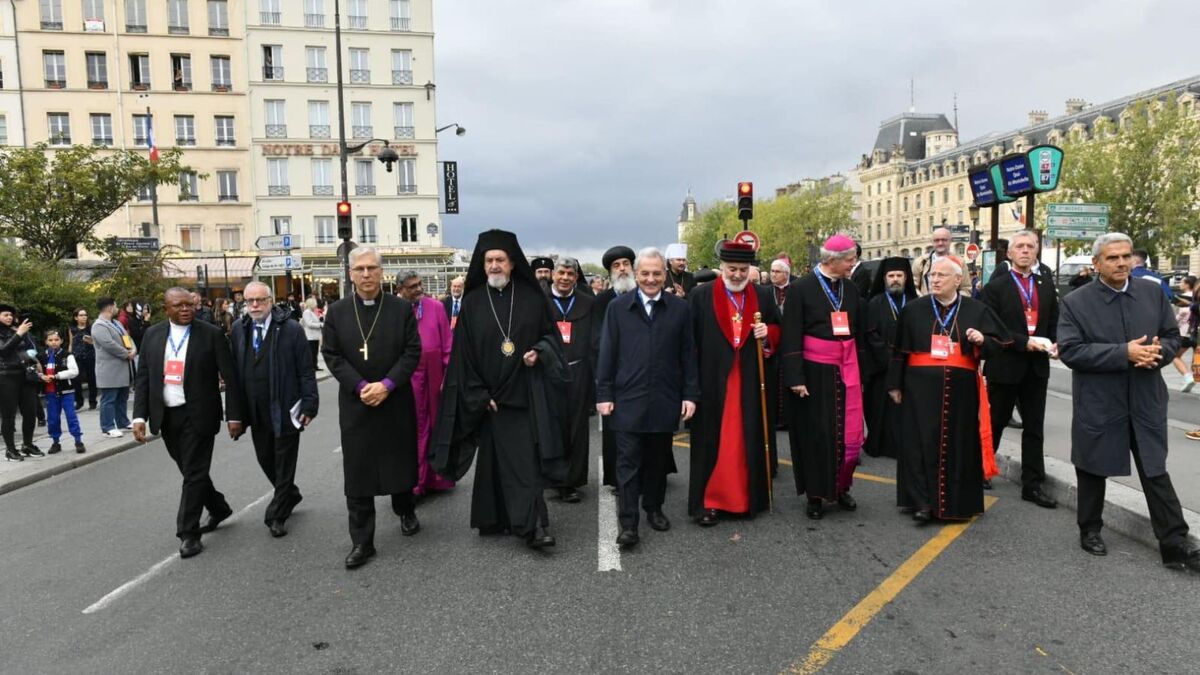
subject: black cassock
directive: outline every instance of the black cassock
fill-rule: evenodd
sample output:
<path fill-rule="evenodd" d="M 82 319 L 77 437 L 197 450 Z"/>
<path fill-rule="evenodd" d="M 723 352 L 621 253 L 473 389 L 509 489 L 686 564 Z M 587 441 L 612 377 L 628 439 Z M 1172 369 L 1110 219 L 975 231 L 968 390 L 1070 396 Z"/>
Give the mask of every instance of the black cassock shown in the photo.
<path fill-rule="evenodd" d="M 958 297 L 958 309 L 944 332 L 935 319 L 931 296 L 923 296 L 910 302 L 900 315 L 894 355 L 888 373 L 887 390 L 902 390 L 901 425 L 902 444 L 897 471 L 898 506 L 909 508 L 929 508 L 933 516 L 942 519 L 966 519 L 983 512 L 983 458 L 980 433 L 980 378 L 977 369 L 948 366 L 912 365 L 909 358 L 928 358 L 933 334 L 944 334 L 950 337 L 958 356 L 965 356 L 976 362 L 996 354 L 1009 339 L 1008 333 L 992 310 L 984 303 L 965 297 Z M 984 344 L 978 348 L 967 341 L 966 332 L 973 327 L 985 336 Z M 985 451 L 991 456 L 990 444 Z"/>
<path fill-rule="evenodd" d="M 867 425 L 867 434 L 863 450 L 870 456 L 897 458 L 903 437 L 900 431 L 900 407 L 890 399 L 886 388 L 887 373 L 897 335 L 899 311 L 916 298 L 915 294 L 905 298 L 904 291 L 891 297 L 884 291 L 869 300 L 866 311 L 865 332 L 868 347 L 862 369 L 864 384 L 864 407 Z"/>
<path fill-rule="evenodd" d="M 568 462 L 566 481 L 559 486 L 575 488 L 588 484 L 589 416 L 595 405 L 595 366 L 598 353 L 600 319 L 595 311 L 596 298 L 575 291 L 571 297 L 565 298 L 552 295 L 550 301 L 551 311 L 556 323 L 565 322 L 570 324 L 569 338 L 560 328 L 571 379 L 568 405 L 568 417 L 564 426 L 564 441 Z"/>
<path fill-rule="evenodd" d="M 786 298 L 780 353 L 783 385 L 788 403 L 783 408 L 788 419 L 789 437 L 797 494 L 807 494 L 810 499 L 834 500 L 838 496 L 837 477 L 845 458 L 846 451 L 843 434 L 846 422 L 846 389 L 839 366 L 820 363 L 804 358 L 804 336 L 835 341 L 855 340 L 860 368 L 864 358 L 865 341 L 862 337 L 863 316 L 858 288 L 847 279 L 831 283 L 831 290 L 841 298 L 841 311 L 847 312 L 851 336 L 834 336 L 831 318 L 834 308 L 818 280 L 816 270 L 790 285 Z M 802 398 L 790 391 L 791 386 L 806 385 L 810 396 Z"/>
<path fill-rule="evenodd" d="M 484 532 L 508 531 L 522 537 L 548 522 L 543 490 L 564 480 L 566 468 L 560 421 L 564 416 L 567 387 L 561 344 L 543 291 L 530 283 L 513 281 L 500 292 L 484 284 L 467 292 L 461 306 L 435 437 L 433 468 L 440 474 L 457 481 L 466 474 L 477 451 L 478 457 L 473 485 L 470 524 Z M 536 367 L 524 366 L 523 355 L 531 349 L 540 351 Z M 514 344 L 513 354 L 505 356 L 501 349 L 506 335 Z M 489 400 L 495 400 L 499 410 L 488 411 Z M 548 377 L 542 374 L 551 369 L 561 371 Z"/>
<path fill-rule="evenodd" d="M 366 497 L 410 492 L 416 483 L 418 471 L 415 404 L 410 381 L 420 359 L 421 345 L 411 304 L 400 298 L 382 293 L 373 305 L 365 305 L 357 295 L 337 301 L 329 307 L 324 321 L 322 353 L 331 372 L 338 382 L 339 421 L 342 447 L 345 493 L 349 497 Z M 378 382 L 389 378 L 396 387 L 380 406 L 370 407 L 361 402 L 357 389 L 361 382 Z M 369 335 L 366 358 L 361 350 L 365 335 Z"/>

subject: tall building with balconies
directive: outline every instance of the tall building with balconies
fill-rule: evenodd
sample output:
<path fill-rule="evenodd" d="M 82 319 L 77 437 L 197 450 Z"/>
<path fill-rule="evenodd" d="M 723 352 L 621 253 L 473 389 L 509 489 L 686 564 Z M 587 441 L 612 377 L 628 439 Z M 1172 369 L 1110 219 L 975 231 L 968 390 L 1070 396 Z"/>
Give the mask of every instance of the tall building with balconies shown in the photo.
<path fill-rule="evenodd" d="M 21 102 L 21 84 L 20 73 L 17 65 L 19 61 L 17 48 L 15 4 L 0 4 L 0 146 L 24 146 L 24 125 Z"/>

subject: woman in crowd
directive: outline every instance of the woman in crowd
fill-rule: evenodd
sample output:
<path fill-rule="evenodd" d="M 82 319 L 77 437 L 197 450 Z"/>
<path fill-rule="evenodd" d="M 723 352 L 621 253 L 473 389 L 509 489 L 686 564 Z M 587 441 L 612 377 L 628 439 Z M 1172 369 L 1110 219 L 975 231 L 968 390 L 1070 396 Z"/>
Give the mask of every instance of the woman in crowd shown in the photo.
<path fill-rule="evenodd" d="M 317 359 L 319 353 L 323 324 L 323 313 L 319 311 L 317 300 L 313 297 L 309 297 L 305 303 L 305 309 L 302 315 L 301 324 L 305 331 L 309 347 L 312 353 L 313 362 L 318 372 L 322 370 Z"/>
<path fill-rule="evenodd" d="M 37 349 L 29 334 L 34 325 L 27 319 L 17 322 L 15 306 L 0 303 L 0 432 L 6 445 L 5 458 L 9 461 L 23 461 L 24 456 L 43 456 L 42 452 L 32 443 L 38 404 L 36 387 L 39 380 L 36 369 L 31 371 L 30 366 L 36 363 Z M 15 420 L 18 410 L 22 418 L 22 446 L 19 451 L 15 444 Z"/>
<path fill-rule="evenodd" d="M 217 298 L 214 303 L 213 310 L 214 321 L 222 330 L 226 336 L 230 335 L 233 318 L 228 308 L 228 301 L 224 298 Z"/>
<path fill-rule="evenodd" d="M 87 383 L 87 398 L 89 410 L 96 410 L 98 393 L 95 375 L 95 351 L 92 338 L 88 312 L 85 308 L 77 308 L 74 313 L 68 336 L 68 351 L 74 358 L 79 370 L 79 375 L 74 380 L 74 405 L 76 410 L 80 410 L 84 404 L 83 385 Z"/>

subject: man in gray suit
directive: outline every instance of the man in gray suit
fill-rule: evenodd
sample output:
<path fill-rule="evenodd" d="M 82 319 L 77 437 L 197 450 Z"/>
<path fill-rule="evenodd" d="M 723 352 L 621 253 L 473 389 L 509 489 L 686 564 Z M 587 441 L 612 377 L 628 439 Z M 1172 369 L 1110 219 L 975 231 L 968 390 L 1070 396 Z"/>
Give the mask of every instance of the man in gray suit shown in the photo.
<path fill-rule="evenodd" d="M 135 360 L 137 353 L 131 337 L 121 324 L 113 319 L 116 304 L 110 296 L 97 300 L 99 315 L 92 328 L 92 334 L 96 355 L 95 369 L 96 375 L 96 385 L 100 393 L 100 415 L 101 431 L 108 437 L 117 438 L 123 436 L 121 429 L 132 429 L 128 413 L 128 400 Z"/>

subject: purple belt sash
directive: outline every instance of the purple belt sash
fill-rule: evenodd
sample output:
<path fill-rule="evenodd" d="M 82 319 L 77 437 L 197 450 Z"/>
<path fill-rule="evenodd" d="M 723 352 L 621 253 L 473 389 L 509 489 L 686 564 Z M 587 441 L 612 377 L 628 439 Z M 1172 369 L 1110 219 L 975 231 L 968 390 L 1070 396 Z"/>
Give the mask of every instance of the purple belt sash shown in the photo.
<path fill-rule="evenodd" d="M 852 483 L 853 476 L 864 440 L 864 422 L 862 394 L 858 360 L 855 340 L 828 340 L 805 335 L 803 343 L 804 359 L 822 364 L 838 366 L 846 392 L 843 432 L 845 451 L 843 461 L 838 470 L 837 489 L 839 494 L 848 491 Z"/>

